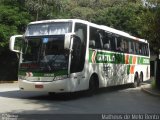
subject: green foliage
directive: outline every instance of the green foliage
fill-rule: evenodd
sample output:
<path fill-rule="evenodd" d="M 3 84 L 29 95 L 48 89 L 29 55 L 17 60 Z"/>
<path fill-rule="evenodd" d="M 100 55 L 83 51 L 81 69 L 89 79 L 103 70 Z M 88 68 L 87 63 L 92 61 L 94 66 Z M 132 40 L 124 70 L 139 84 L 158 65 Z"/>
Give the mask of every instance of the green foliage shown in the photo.
<path fill-rule="evenodd" d="M 8 42 L 11 35 L 23 33 L 28 22 L 31 17 L 27 12 L 21 11 L 18 7 L 6 5 L 0 5 L 0 12 L 1 10 L 0 15 L 0 53 L 2 52 L 4 47 L 9 44 L 8 43 Z"/>
<path fill-rule="evenodd" d="M 92 17 L 93 15 L 94 17 L 94 12 L 91 8 L 81 7 L 77 7 L 71 11 L 70 15 L 71 13 L 70 17 L 71 15 L 71 18 L 84 19 L 90 21 L 91 21 Z"/>
<path fill-rule="evenodd" d="M 106 25 L 129 33 L 135 36 L 147 39 L 151 42 L 151 46 L 154 46 L 159 43 L 159 29 L 160 24 L 159 19 L 160 12 L 159 7 L 154 8 L 146 7 L 142 5 L 141 1 L 137 0 L 14 0 L 16 1 L 10 0 L 0 0 L 1 4 L 0 5 L 1 14 L 0 12 L 0 42 L 1 40 L 0 46 L 3 47 L 8 44 L 8 40 L 11 35 L 18 33 L 23 33 L 27 23 L 30 21 L 37 20 L 51 19 L 60 18 L 77 18 L 86 20 L 100 24 Z M 148 0 L 152 4 L 158 6 L 160 2 L 155 2 L 152 0 Z M 157 52 L 158 47 L 156 48 L 152 48 Z"/>
<path fill-rule="evenodd" d="M 96 23 L 101 24 L 102 24 L 118 29 L 129 33 L 133 35 L 138 37 L 142 37 L 141 29 L 143 24 L 141 24 L 142 19 L 141 18 L 142 15 L 146 10 L 143 6 L 138 4 L 139 5 L 131 4 L 126 4 L 124 5 L 119 5 L 115 7 L 109 7 L 109 8 L 97 11 L 97 12 L 94 19 Z"/>
<path fill-rule="evenodd" d="M 8 50 L 8 43 L 10 36 L 17 34 L 23 34 L 25 30 L 26 26 L 30 21 L 50 19 L 63 18 L 74 18 L 87 20 L 95 23 L 109 26 L 129 33 L 137 37 L 143 38 L 149 40 L 151 49 L 158 54 L 158 50 L 160 47 L 160 2 L 159 0 L 147 0 L 147 4 L 144 6 L 141 2 L 141 0 L 0 0 L 0 56 L 1 54 L 5 55 Z M 18 58 L 13 58 L 16 59 Z"/>
<path fill-rule="evenodd" d="M 30 14 L 34 17 L 34 21 L 35 20 L 50 19 L 62 12 L 64 7 L 65 7 L 64 4 L 65 6 L 65 1 L 61 0 L 26 0 L 25 2 L 25 6 L 28 10 Z"/>
<path fill-rule="evenodd" d="M 152 52 L 156 53 L 157 55 L 159 54 L 160 44 L 160 33 L 159 35 L 160 29 L 160 1 L 158 1 L 148 0 L 149 3 L 147 5 L 148 8 L 146 12 L 144 13 L 143 14 L 143 24 L 142 22 L 143 26 L 143 29 L 141 31 L 143 34 L 144 38 L 148 39 L 150 43 L 150 45 Z"/>

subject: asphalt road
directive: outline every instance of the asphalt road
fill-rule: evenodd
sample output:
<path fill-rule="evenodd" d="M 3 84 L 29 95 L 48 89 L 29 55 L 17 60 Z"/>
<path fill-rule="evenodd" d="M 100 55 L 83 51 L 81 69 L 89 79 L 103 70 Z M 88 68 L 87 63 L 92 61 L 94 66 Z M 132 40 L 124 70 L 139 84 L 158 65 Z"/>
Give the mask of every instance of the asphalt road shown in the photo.
<path fill-rule="evenodd" d="M 130 88 L 130 86 L 124 86 L 112 87 L 98 90 L 95 95 L 91 96 L 84 94 L 83 92 L 70 95 L 71 94 L 60 94 L 51 96 L 47 94 L 49 93 L 43 92 L 25 92 L 19 91 L 18 84 L 16 83 L 12 83 L 8 84 L 0 84 L 0 110 L 1 117 L 4 116 L 11 115 L 8 117 L 17 117 L 15 116 L 11 116 L 12 114 L 17 115 L 21 114 L 26 115 L 34 115 L 39 116 L 40 114 L 47 115 L 53 115 L 82 114 L 136 114 L 159 114 L 160 112 L 160 98 L 149 95 L 143 92 L 140 87 L 136 88 Z"/>

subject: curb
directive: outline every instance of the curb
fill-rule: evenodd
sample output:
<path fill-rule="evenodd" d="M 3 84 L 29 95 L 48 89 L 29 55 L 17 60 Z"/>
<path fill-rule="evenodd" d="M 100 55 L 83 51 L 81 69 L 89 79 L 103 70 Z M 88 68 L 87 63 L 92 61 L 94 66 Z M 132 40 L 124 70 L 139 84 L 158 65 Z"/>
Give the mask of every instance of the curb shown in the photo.
<path fill-rule="evenodd" d="M 146 89 L 142 87 L 141 86 L 141 90 L 144 92 L 149 94 L 153 96 L 157 96 L 160 97 L 160 94 L 156 93 L 153 92 Z"/>
<path fill-rule="evenodd" d="M 18 81 L 14 80 L 16 81 L 0 81 L 0 84 L 7 83 L 18 83 Z"/>

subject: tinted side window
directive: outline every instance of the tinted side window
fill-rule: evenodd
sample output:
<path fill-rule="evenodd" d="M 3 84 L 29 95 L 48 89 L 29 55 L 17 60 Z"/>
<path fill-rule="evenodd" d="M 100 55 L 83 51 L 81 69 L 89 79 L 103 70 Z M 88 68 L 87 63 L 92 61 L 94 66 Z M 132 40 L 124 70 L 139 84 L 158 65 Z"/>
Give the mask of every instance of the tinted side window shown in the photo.
<path fill-rule="evenodd" d="M 130 40 L 129 41 L 129 52 L 130 54 L 134 54 L 135 53 L 134 42 Z"/>
<path fill-rule="evenodd" d="M 89 41 L 90 39 L 89 43 L 90 41 L 90 46 L 88 47 L 95 49 L 102 49 L 103 45 L 102 41 L 103 37 L 102 39 L 103 36 L 101 30 L 98 29 L 93 27 L 90 27 L 90 34 Z"/>
<path fill-rule="evenodd" d="M 114 35 L 112 35 L 111 40 L 111 50 L 114 51 L 116 50 L 116 42 L 115 44 L 116 36 Z"/>
<path fill-rule="evenodd" d="M 147 50 L 145 46 L 147 45 L 145 44 L 144 43 L 142 47 L 143 55 L 147 56 L 145 55 L 147 55 Z"/>
<path fill-rule="evenodd" d="M 116 51 L 120 52 L 124 52 L 128 53 L 128 49 L 129 51 L 128 46 L 128 42 L 129 41 L 125 40 L 125 38 L 121 36 L 117 36 L 119 37 L 116 37 Z"/>
<path fill-rule="evenodd" d="M 115 40 L 116 38 L 113 34 L 105 32 L 103 42 L 104 47 L 103 45 L 104 50 L 109 50 L 114 51 L 115 49 Z"/>
<path fill-rule="evenodd" d="M 141 53 L 139 51 L 139 43 L 137 41 L 135 44 L 135 50 L 136 54 L 137 54 Z"/>
<path fill-rule="evenodd" d="M 122 38 L 122 48 L 123 52 L 128 53 L 129 51 L 129 43 L 127 39 L 123 37 Z"/>
<path fill-rule="evenodd" d="M 136 41 L 137 42 L 133 41 L 133 45 L 135 49 L 135 53 L 134 54 L 148 56 L 149 55 L 149 51 L 148 44 Z"/>
<path fill-rule="evenodd" d="M 145 45 L 146 51 L 146 56 L 149 56 L 149 45 L 147 44 Z"/>
<path fill-rule="evenodd" d="M 122 50 L 121 49 L 121 45 L 122 41 L 120 37 L 119 36 L 115 38 L 116 47 L 116 51 L 121 52 Z"/>

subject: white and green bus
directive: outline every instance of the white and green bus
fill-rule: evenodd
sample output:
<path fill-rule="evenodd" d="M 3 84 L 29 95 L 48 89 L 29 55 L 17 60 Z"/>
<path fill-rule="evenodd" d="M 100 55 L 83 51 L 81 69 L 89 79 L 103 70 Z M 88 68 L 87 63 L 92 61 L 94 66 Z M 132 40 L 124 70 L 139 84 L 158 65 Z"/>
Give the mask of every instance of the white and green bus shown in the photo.
<path fill-rule="evenodd" d="M 10 38 L 10 49 L 15 52 L 19 53 L 19 60 L 18 79 L 20 90 L 29 91 L 43 91 L 59 93 L 62 92 L 72 92 L 86 90 L 94 91 L 98 88 L 132 83 L 131 84 L 135 87 L 140 85 L 144 81 L 150 79 L 150 54 L 149 45 L 147 40 L 137 38 L 126 33 L 106 26 L 100 25 L 95 24 L 87 21 L 76 19 L 57 19 L 53 20 L 49 20 L 39 21 L 29 23 L 24 34 L 25 35 L 15 35 Z"/>

